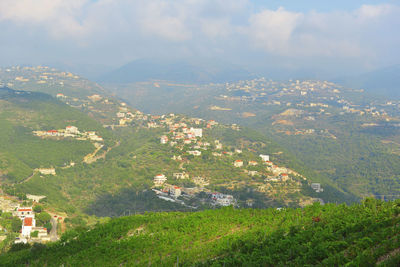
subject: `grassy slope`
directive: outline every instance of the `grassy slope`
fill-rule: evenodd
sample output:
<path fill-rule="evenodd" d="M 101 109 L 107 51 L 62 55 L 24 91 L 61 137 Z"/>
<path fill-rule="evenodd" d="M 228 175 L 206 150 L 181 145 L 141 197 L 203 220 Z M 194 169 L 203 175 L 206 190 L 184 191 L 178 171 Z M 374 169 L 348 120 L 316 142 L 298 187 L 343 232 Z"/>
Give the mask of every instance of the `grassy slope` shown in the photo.
<path fill-rule="evenodd" d="M 390 266 L 396 266 L 400 261 L 399 255 L 396 251 L 400 244 L 399 234 L 400 202 L 384 202 L 368 199 L 362 204 L 350 206 L 342 205 L 337 206 L 332 204 L 323 206 L 316 204 L 303 209 L 288 209 L 280 211 L 273 209 L 261 210 L 228 208 L 191 213 L 153 213 L 113 219 L 88 231 L 84 229 L 69 232 L 63 236 L 60 242 L 4 254 L 0 256 L 0 266 L 21 266 L 27 264 L 31 266 L 106 266 L 137 265 L 172 266 L 178 261 L 183 266 L 203 265 L 224 266 L 249 266 L 292 265 L 297 266 L 312 265 L 322 266 L 347 264 L 354 266 L 382 264 L 386 263 Z"/>
<path fill-rule="evenodd" d="M 1 109 L 0 112 L 0 170 L 10 182 L 16 182 L 21 181 L 31 175 L 34 168 L 55 166 L 60 166 L 71 161 L 79 162 L 87 154 L 93 151 L 95 147 L 87 141 L 65 140 L 56 140 L 42 139 L 33 135 L 32 130 L 44 130 L 65 128 L 68 125 L 75 125 L 84 130 L 95 130 L 100 132 L 109 139 L 109 135 L 99 124 L 82 113 L 44 94 L 39 93 L 23 94 L 18 95 L 11 93 L 1 95 L 0 104 Z"/>

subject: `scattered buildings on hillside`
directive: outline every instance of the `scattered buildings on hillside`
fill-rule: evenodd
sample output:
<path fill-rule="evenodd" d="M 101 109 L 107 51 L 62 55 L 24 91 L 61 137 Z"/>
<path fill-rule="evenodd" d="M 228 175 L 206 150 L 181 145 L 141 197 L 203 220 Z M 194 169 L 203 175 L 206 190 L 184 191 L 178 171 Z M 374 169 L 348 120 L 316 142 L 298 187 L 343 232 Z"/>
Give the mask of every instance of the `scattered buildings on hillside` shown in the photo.
<path fill-rule="evenodd" d="M 62 138 L 73 138 L 77 140 L 89 140 L 93 141 L 102 142 L 103 138 L 100 136 L 96 135 L 96 131 L 80 132 L 79 129 L 75 126 L 68 126 L 64 129 L 55 130 L 41 131 L 33 131 L 33 134 L 40 137 L 45 138 L 53 137 Z"/>

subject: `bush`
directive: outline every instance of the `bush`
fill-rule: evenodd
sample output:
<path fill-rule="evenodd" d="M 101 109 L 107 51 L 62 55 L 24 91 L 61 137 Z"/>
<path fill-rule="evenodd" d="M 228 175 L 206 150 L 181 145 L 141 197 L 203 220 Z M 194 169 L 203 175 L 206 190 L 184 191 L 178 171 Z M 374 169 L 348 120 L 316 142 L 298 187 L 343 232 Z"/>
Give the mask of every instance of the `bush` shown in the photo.
<path fill-rule="evenodd" d="M 13 217 L 11 224 L 12 231 L 14 232 L 18 232 L 20 231 L 22 226 L 22 222 L 19 218 L 15 217 Z"/>
<path fill-rule="evenodd" d="M 32 234 L 29 236 L 34 237 L 38 237 L 38 233 L 40 233 L 38 231 L 34 231 L 30 233 Z"/>
<path fill-rule="evenodd" d="M 43 211 L 43 207 L 40 205 L 36 205 L 35 207 L 34 205 L 33 211 L 37 213 L 41 213 Z"/>
<path fill-rule="evenodd" d="M 28 244 L 20 243 L 16 243 L 18 244 L 13 244 L 10 249 L 9 251 L 12 252 L 19 251 L 25 249 L 27 249 L 31 247 L 30 244 L 26 243 Z"/>

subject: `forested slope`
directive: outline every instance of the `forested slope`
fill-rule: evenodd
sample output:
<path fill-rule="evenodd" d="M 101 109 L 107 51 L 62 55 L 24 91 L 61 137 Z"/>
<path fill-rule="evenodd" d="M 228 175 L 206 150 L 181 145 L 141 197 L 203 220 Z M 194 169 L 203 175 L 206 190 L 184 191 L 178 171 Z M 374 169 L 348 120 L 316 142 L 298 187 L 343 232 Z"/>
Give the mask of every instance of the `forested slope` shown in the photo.
<path fill-rule="evenodd" d="M 0 256 L 0 265 L 5 266 L 77 266 L 172 266 L 179 263 L 179 266 L 336 266 L 398 266 L 400 259 L 399 249 L 400 245 L 400 202 L 384 202 L 368 198 L 364 203 L 350 206 L 329 204 L 324 206 L 317 204 L 301 209 L 287 209 L 283 210 L 269 209 L 264 210 L 227 208 L 190 213 L 150 213 L 114 219 L 90 229 L 83 228 L 67 232 L 59 242 L 46 245 L 38 245 L 31 247 L 13 247 L 11 251 Z"/>

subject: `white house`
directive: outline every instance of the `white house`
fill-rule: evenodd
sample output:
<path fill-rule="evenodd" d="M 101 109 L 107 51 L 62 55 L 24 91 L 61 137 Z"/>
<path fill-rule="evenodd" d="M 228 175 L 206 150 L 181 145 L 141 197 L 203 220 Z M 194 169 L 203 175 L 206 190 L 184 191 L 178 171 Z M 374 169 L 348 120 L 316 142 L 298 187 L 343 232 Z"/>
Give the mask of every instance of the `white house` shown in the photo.
<path fill-rule="evenodd" d="M 200 156 L 201 155 L 201 151 L 195 150 L 193 151 L 186 151 L 191 155 L 196 156 Z"/>
<path fill-rule="evenodd" d="M 46 175 L 56 175 L 56 172 L 54 168 L 40 168 L 35 170 L 39 171 L 41 174 Z"/>
<path fill-rule="evenodd" d="M 259 155 L 264 162 L 266 162 L 270 160 L 269 157 L 269 155 L 265 155 L 261 154 Z"/>
<path fill-rule="evenodd" d="M 235 162 L 233 163 L 235 167 L 242 167 L 243 165 L 243 161 L 241 160 L 235 160 L 237 161 L 233 161 Z"/>
<path fill-rule="evenodd" d="M 181 193 L 181 188 L 177 186 L 172 186 L 174 187 L 171 187 L 169 192 L 172 197 L 176 198 L 180 196 L 182 192 Z"/>
<path fill-rule="evenodd" d="M 115 114 L 118 116 L 116 117 L 120 118 L 124 118 L 125 117 L 125 113 L 119 112 Z"/>
<path fill-rule="evenodd" d="M 161 135 L 160 142 L 162 144 L 167 144 L 168 142 L 168 137 L 164 135 L 162 137 Z"/>
<path fill-rule="evenodd" d="M 184 173 L 173 173 L 173 177 L 176 179 L 184 179 L 189 178 L 189 175 L 188 174 L 183 172 Z"/>
<path fill-rule="evenodd" d="M 15 215 L 21 219 L 22 220 L 26 217 L 34 217 L 34 213 L 31 207 L 21 207 L 19 208 L 18 208 Z"/>
<path fill-rule="evenodd" d="M 32 217 L 27 217 L 23 219 L 22 229 L 21 233 L 23 237 L 30 237 L 31 231 L 34 226 L 35 228 L 35 219 Z"/>
<path fill-rule="evenodd" d="M 194 134 L 195 137 L 202 137 L 202 129 L 200 128 L 192 128 L 194 127 L 190 128 L 190 132 Z"/>
<path fill-rule="evenodd" d="M 249 163 L 249 166 L 255 166 L 259 164 L 255 161 L 249 161 L 248 165 Z"/>
<path fill-rule="evenodd" d="M 75 134 L 79 134 L 79 131 L 77 127 L 73 126 L 67 126 L 65 130 L 66 133 Z"/>
<path fill-rule="evenodd" d="M 153 181 L 155 185 L 161 185 L 165 183 L 167 179 L 167 177 L 163 174 L 156 174 L 158 175 L 154 176 Z"/>

